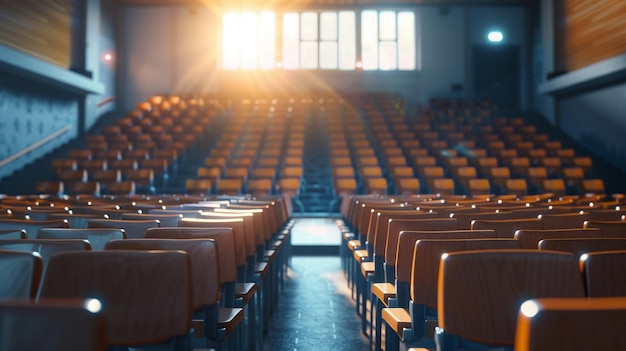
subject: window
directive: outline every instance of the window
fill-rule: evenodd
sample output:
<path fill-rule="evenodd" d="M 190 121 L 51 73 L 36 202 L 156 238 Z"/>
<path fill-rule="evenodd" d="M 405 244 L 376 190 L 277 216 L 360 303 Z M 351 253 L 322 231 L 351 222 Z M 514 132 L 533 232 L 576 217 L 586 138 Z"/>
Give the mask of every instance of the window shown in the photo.
<path fill-rule="evenodd" d="M 351 11 L 343 11 L 339 12 L 320 12 L 286 13 L 283 17 L 283 69 L 330 69 L 353 70 L 356 59 L 356 36 L 355 13 Z"/>
<path fill-rule="evenodd" d="M 362 66 L 364 70 L 416 70 L 416 63 L 415 22 L 415 16 L 413 12 L 409 11 L 382 11 L 366 10 L 361 13 L 361 40 Z"/>
<path fill-rule="evenodd" d="M 243 70 L 262 69 L 266 70 L 275 68 L 275 14 L 272 12 L 263 12 L 259 13 L 247 12 L 242 13 L 227 13 L 223 15 L 222 50 L 222 68 L 228 70 L 245 69 Z"/>
<path fill-rule="evenodd" d="M 312 69 L 333 70 L 354 70 L 357 63 L 357 40 L 360 40 L 360 67 L 364 70 L 414 70 L 418 68 L 416 49 L 416 20 L 414 11 L 366 10 L 361 12 L 360 34 L 357 30 L 357 19 L 355 11 L 320 11 L 290 12 L 282 14 L 282 28 L 278 27 L 275 12 L 231 12 L 223 14 L 223 37 L 222 66 L 223 70 L 252 70 L 256 69 L 269 70 L 280 67 L 286 70 Z M 280 55 L 276 54 L 276 32 L 280 35 L 282 49 Z"/>

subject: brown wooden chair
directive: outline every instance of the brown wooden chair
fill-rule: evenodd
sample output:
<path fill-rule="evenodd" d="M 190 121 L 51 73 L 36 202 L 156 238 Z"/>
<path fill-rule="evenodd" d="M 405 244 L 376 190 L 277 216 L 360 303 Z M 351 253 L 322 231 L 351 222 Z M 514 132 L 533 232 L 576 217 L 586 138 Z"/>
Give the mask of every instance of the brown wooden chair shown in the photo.
<path fill-rule="evenodd" d="M 278 179 L 276 186 L 276 191 L 280 194 L 287 195 L 291 197 L 297 197 L 299 194 L 301 183 L 300 178 L 291 178 L 282 178 Z"/>
<path fill-rule="evenodd" d="M 514 236 L 520 243 L 520 247 L 523 249 L 538 249 L 539 242 L 545 239 L 570 238 L 600 238 L 601 234 L 600 230 L 596 228 L 591 229 L 576 228 L 578 229 L 560 229 L 538 230 L 524 229 L 516 231 Z"/>
<path fill-rule="evenodd" d="M 604 181 L 601 179 L 585 179 L 581 181 L 581 190 L 582 194 L 592 194 L 603 195 L 605 194 L 605 190 Z"/>
<path fill-rule="evenodd" d="M 39 220 L 17 219 L 0 219 L 0 230 L 24 230 L 29 237 L 33 237 L 37 235 L 38 231 L 42 228 L 67 228 L 69 225 L 67 220 L 63 219 Z"/>
<path fill-rule="evenodd" d="M 219 274 L 220 269 L 217 243 L 212 239 L 190 239 L 186 240 L 170 239 L 133 239 L 109 241 L 106 245 L 105 250 L 138 250 L 142 251 L 153 250 L 183 250 L 190 256 L 192 279 L 192 307 L 194 311 L 194 319 L 200 317 L 194 324 L 194 328 L 200 329 L 195 334 L 206 336 L 211 343 L 228 341 L 230 348 L 236 349 L 244 346 L 238 344 L 239 339 L 237 335 L 231 337 L 232 333 L 241 330 L 237 328 L 244 318 L 244 311 L 240 308 L 224 308 L 219 306 L 221 282 Z"/>
<path fill-rule="evenodd" d="M 124 239 L 126 238 L 126 232 L 122 229 L 110 229 L 88 228 L 43 228 L 36 234 L 36 239 L 41 240 L 61 240 L 59 239 L 68 240 L 87 240 L 92 250 L 103 250 L 107 241 L 111 240 Z"/>
<path fill-rule="evenodd" d="M 467 179 L 467 195 L 472 196 L 493 194 L 491 191 L 490 180 L 483 178 L 478 178 L 474 179 Z"/>
<path fill-rule="evenodd" d="M 365 191 L 369 194 L 387 194 L 388 190 L 388 186 L 387 179 L 383 177 L 370 177 L 364 179 L 364 185 Z"/>
<path fill-rule="evenodd" d="M 471 228 L 473 230 L 479 230 L 490 229 L 494 230 L 499 238 L 513 238 L 516 232 L 521 229 L 543 229 L 541 221 L 537 218 L 522 218 L 520 219 L 476 219 L 472 221 Z"/>
<path fill-rule="evenodd" d="M 145 237 L 145 232 L 150 228 L 160 227 L 161 226 L 159 221 L 155 219 L 137 220 L 111 219 L 88 219 L 87 228 L 95 228 L 123 229 L 127 238 L 141 238 Z M 123 211 L 120 217 L 123 216 Z"/>
<path fill-rule="evenodd" d="M 126 180 L 128 181 L 122 181 L 108 184 L 105 191 L 109 195 L 126 195 L 130 196 L 135 195 L 136 189 L 136 183 L 133 181 Z"/>
<path fill-rule="evenodd" d="M 415 178 L 399 178 L 394 181 L 396 192 L 400 195 L 414 195 L 419 194 L 420 190 L 420 183 L 419 179 Z"/>
<path fill-rule="evenodd" d="M 626 250 L 626 239 L 620 238 L 605 238 L 593 237 L 591 238 L 547 238 L 539 241 L 538 246 L 540 250 L 548 250 L 563 251 L 573 253 L 576 257 L 580 257 L 583 254 L 589 252 L 605 251 Z"/>
<path fill-rule="evenodd" d="M 192 178 L 186 180 L 185 185 L 185 189 L 187 194 L 196 194 L 207 195 L 211 193 L 213 185 L 213 181 L 209 179 L 190 179 Z"/>
<path fill-rule="evenodd" d="M 65 193 L 64 184 L 62 181 L 39 181 L 35 183 L 33 191 L 38 194 L 55 195 L 59 196 Z"/>
<path fill-rule="evenodd" d="M 626 268 L 626 250 L 608 251 L 590 252 L 583 254 L 580 258 L 580 267 L 585 279 L 587 297 L 601 297 L 626 296 L 626 282 L 623 278 L 623 273 Z"/>
<path fill-rule="evenodd" d="M 217 181 L 216 188 L 216 193 L 224 195 L 240 195 L 242 190 L 243 185 L 243 181 L 240 179 L 221 179 Z"/>
<path fill-rule="evenodd" d="M 106 351 L 104 316 L 101 310 L 97 308 L 99 304 L 99 300 L 89 299 L 40 300 L 36 302 L 20 299 L 18 300 L 5 300 L 0 303 L 0 338 L 3 342 L 3 348 L 10 350 L 73 351 L 91 350 L 96 351 Z"/>
<path fill-rule="evenodd" d="M 25 230 L 17 229 L 2 229 L 4 230 L 0 230 L 0 240 L 11 240 L 15 239 L 20 240 L 26 239 L 28 238 L 27 234 Z M 1 245 L 2 241 L 0 241 Z"/>
<path fill-rule="evenodd" d="M 45 268 L 50 258 L 53 255 L 59 252 L 69 251 L 92 250 L 91 244 L 87 240 L 79 239 L 9 239 L 7 240 L 0 240 L 0 250 L 9 250 L 29 252 L 37 252 L 41 257 L 43 265 L 44 274 L 45 276 Z"/>
<path fill-rule="evenodd" d="M 530 351 L 569 350 L 573 351 L 594 350 L 617 350 L 626 344 L 626 336 L 623 332 L 626 318 L 626 298 L 621 297 L 613 298 L 539 298 L 526 301 L 521 306 L 517 320 L 514 347 L 516 351 Z"/>
<path fill-rule="evenodd" d="M 603 237 L 610 238 L 622 238 L 626 237 L 626 221 L 604 221 L 592 220 L 588 220 L 583 223 L 583 228 L 599 228 Z"/>
<path fill-rule="evenodd" d="M 41 256 L 35 252 L 28 252 L 0 249 L 0 298 L 4 299 L 11 298 L 20 298 L 25 299 L 34 298 L 37 293 L 42 275 L 43 263 Z"/>
<path fill-rule="evenodd" d="M 438 179 L 433 179 L 429 182 L 429 186 L 430 192 L 442 195 L 451 195 L 455 194 L 455 186 L 453 178 L 436 178 Z"/>
<path fill-rule="evenodd" d="M 158 344 L 164 349 L 173 350 L 191 350 L 192 294 L 192 276 L 189 255 L 181 251 L 151 251 L 147 252 L 127 251 L 73 251 L 56 254 L 50 259 L 40 293 L 40 298 L 91 298 L 96 295 L 106 309 L 105 317 L 107 346 L 134 346 Z"/>
<path fill-rule="evenodd" d="M 419 345 L 432 347 L 434 343 L 434 329 L 437 324 L 437 283 L 440 260 L 443 253 L 475 250 L 498 249 L 519 249 L 519 243 L 511 239 L 495 239 L 495 232 L 490 230 L 482 231 L 461 230 L 457 231 L 446 231 L 423 237 L 419 233 L 401 239 L 406 241 L 408 247 L 404 254 L 409 255 L 411 259 L 404 257 L 404 264 L 399 262 L 397 274 L 399 279 L 409 288 L 411 294 L 406 296 L 407 300 L 403 302 L 397 301 L 396 307 L 386 308 L 382 311 L 386 327 L 387 349 L 397 349 L 399 340 L 408 346 Z M 410 252 L 409 247 L 415 248 Z"/>
<path fill-rule="evenodd" d="M 515 339 L 515 328 L 517 316 L 521 304 L 527 299 L 548 297 L 585 297 L 584 284 L 575 258 L 571 254 L 533 250 L 479 250 L 448 253 L 442 256 L 439 271 L 438 296 L 438 325 L 435 338 L 438 350 L 459 350 L 466 342 L 477 343 L 481 346 L 492 345 L 513 347 Z M 475 284 L 483 280 L 486 284 Z M 470 349 L 478 349 L 476 344 Z M 501 279 L 504 275 L 508 279 Z"/>
<path fill-rule="evenodd" d="M 454 218 L 457 220 L 459 229 L 471 229 L 472 221 L 476 219 L 483 219 L 487 220 L 496 219 L 510 219 L 512 216 L 511 212 L 505 211 L 496 211 L 492 210 L 488 211 L 460 211 L 453 211 L 449 216 L 450 218 Z"/>
<path fill-rule="evenodd" d="M 86 182 L 77 182 L 70 185 L 68 189 L 70 194 L 77 195 L 92 195 L 98 197 L 101 195 L 101 189 L 100 182 L 96 181 L 90 181 Z"/>
<path fill-rule="evenodd" d="M 565 183 L 563 179 L 557 178 L 559 179 L 543 179 L 541 182 L 541 188 L 542 192 L 547 193 L 551 193 L 557 196 L 562 196 L 566 195 L 566 188 Z"/>

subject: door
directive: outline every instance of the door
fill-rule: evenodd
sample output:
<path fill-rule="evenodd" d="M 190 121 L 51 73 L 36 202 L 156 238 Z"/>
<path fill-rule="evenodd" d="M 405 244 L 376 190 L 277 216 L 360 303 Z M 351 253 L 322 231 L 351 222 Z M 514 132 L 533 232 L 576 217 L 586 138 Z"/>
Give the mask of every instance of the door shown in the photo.
<path fill-rule="evenodd" d="M 521 74 L 520 55 L 520 49 L 518 45 L 500 45 L 475 45 L 473 49 L 474 94 L 476 98 L 489 98 L 493 104 L 499 105 L 500 110 L 519 110 L 520 106 L 520 78 Z"/>

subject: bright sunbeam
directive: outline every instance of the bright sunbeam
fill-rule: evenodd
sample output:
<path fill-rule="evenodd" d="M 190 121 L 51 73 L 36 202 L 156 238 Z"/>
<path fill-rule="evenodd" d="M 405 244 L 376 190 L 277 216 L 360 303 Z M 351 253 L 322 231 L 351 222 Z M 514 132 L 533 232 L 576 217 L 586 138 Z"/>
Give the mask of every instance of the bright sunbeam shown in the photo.
<path fill-rule="evenodd" d="M 241 69 L 256 69 L 258 62 L 258 42 L 257 38 L 258 30 L 258 18 L 256 13 L 242 13 L 239 25 L 240 50 L 241 54 Z"/>
<path fill-rule="evenodd" d="M 240 36 L 241 34 L 239 30 L 239 14 L 235 13 L 226 13 L 223 17 L 223 26 L 222 65 L 223 69 L 231 70 L 239 68 L 239 50 Z"/>

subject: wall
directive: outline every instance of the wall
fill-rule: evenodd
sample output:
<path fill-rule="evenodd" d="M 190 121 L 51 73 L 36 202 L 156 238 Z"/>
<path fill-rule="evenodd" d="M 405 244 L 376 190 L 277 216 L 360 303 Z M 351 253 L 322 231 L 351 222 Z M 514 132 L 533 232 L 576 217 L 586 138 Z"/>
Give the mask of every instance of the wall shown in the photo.
<path fill-rule="evenodd" d="M 95 124 L 101 116 L 116 111 L 117 107 L 116 94 L 117 89 L 116 84 L 116 66 L 119 61 L 115 39 L 115 34 L 116 26 L 114 21 L 116 13 L 116 9 L 110 1 L 96 1 L 90 5 L 92 6 L 89 12 L 101 15 L 93 17 L 90 24 L 89 37 L 91 44 L 87 46 L 87 59 L 93 79 L 102 83 L 105 91 L 101 94 L 92 94 L 87 96 L 85 102 L 85 117 L 84 124 L 86 131 Z M 104 56 L 107 52 L 112 55 L 112 61 L 105 61 Z"/>
<path fill-rule="evenodd" d="M 352 91 L 360 90 L 381 91 L 395 91 L 415 102 L 426 103 L 430 97 L 470 97 L 471 75 L 466 65 L 469 44 L 479 41 L 484 42 L 485 26 L 492 21 L 499 21 L 515 43 L 526 46 L 527 40 L 525 18 L 526 9 L 518 7 L 467 8 L 456 6 L 443 8 L 438 6 L 419 6 L 418 11 L 418 22 L 421 30 L 420 43 L 422 51 L 422 70 L 415 72 L 360 72 L 320 71 L 222 72 L 216 69 L 220 50 L 221 17 L 207 8 L 153 7 L 125 7 L 120 31 L 125 35 L 117 37 L 123 50 L 122 85 L 120 96 L 123 110 L 132 110 L 138 102 L 144 101 L 151 95 L 172 93 L 265 91 L 271 93 L 289 91 L 308 91 L 324 89 Z M 527 107 L 528 96 L 519 96 L 523 107 Z M 454 84 L 462 84 L 464 91 L 452 91 Z M 524 78 L 522 84 L 529 85 L 531 80 Z"/>
<path fill-rule="evenodd" d="M 0 179 L 5 176 L 17 170 L 77 135 L 77 128 L 78 104 L 76 100 L 66 96 L 54 94 L 49 90 L 38 88 L 21 83 L 17 80 L 9 79 L 5 76 L 0 82 L 0 161 L 4 160 L 42 140 L 62 130 L 68 130 L 44 145 L 5 165 L 0 168 Z"/>
<path fill-rule="evenodd" d="M 85 31 L 84 42 L 78 41 L 85 51 L 85 61 L 79 73 L 59 67 L 33 56 L 0 46 L 3 53 L 0 57 L 0 166 L 0 179 L 29 164 L 79 135 L 85 130 L 95 124 L 101 116 L 115 110 L 114 64 L 102 62 L 102 50 L 115 50 L 111 6 L 108 1 L 102 1 L 102 12 L 100 0 L 87 0 L 85 10 Z M 23 154 L 22 151 L 31 147 L 35 147 L 33 151 Z M 49 136 L 55 136 L 49 142 L 41 143 Z"/>
<path fill-rule="evenodd" d="M 520 78 L 520 83 L 518 100 L 523 109 L 529 108 L 529 97 L 525 88 L 530 83 L 528 79 L 530 73 L 528 69 L 529 65 L 528 59 L 530 38 L 527 37 L 526 22 L 527 10 L 520 7 L 507 8 L 491 7 L 483 7 L 469 9 L 468 36 L 468 41 L 470 46 L 481 45 L 500 45 L 489 43 L 487 39 L 487 34 L 491 31 L 497 30 L 503 32 L 504 38 L 501 44 L 518 46 L 520 55 L 520 65 L 517 69 L 521 71 Z M 470 51 L 466 56 L 466 62 L 470 68 L 474 66 L 473 57 Z M 470 75 L 468 87 L 473 87 L 475 78 L 472 74 L 471 69 L 467 68 Z"/>
<path fill-rule="evenodd" d="M 561 126 L 562 130 L 579 142 L 597 156 L 602 158 L 622 170 L 626 171 L 626 145 L 624 141 L 626 134 L 626 83 L 621 83 L 587 92 L 566 97 L 559 100 L 559 107 Z"/>

